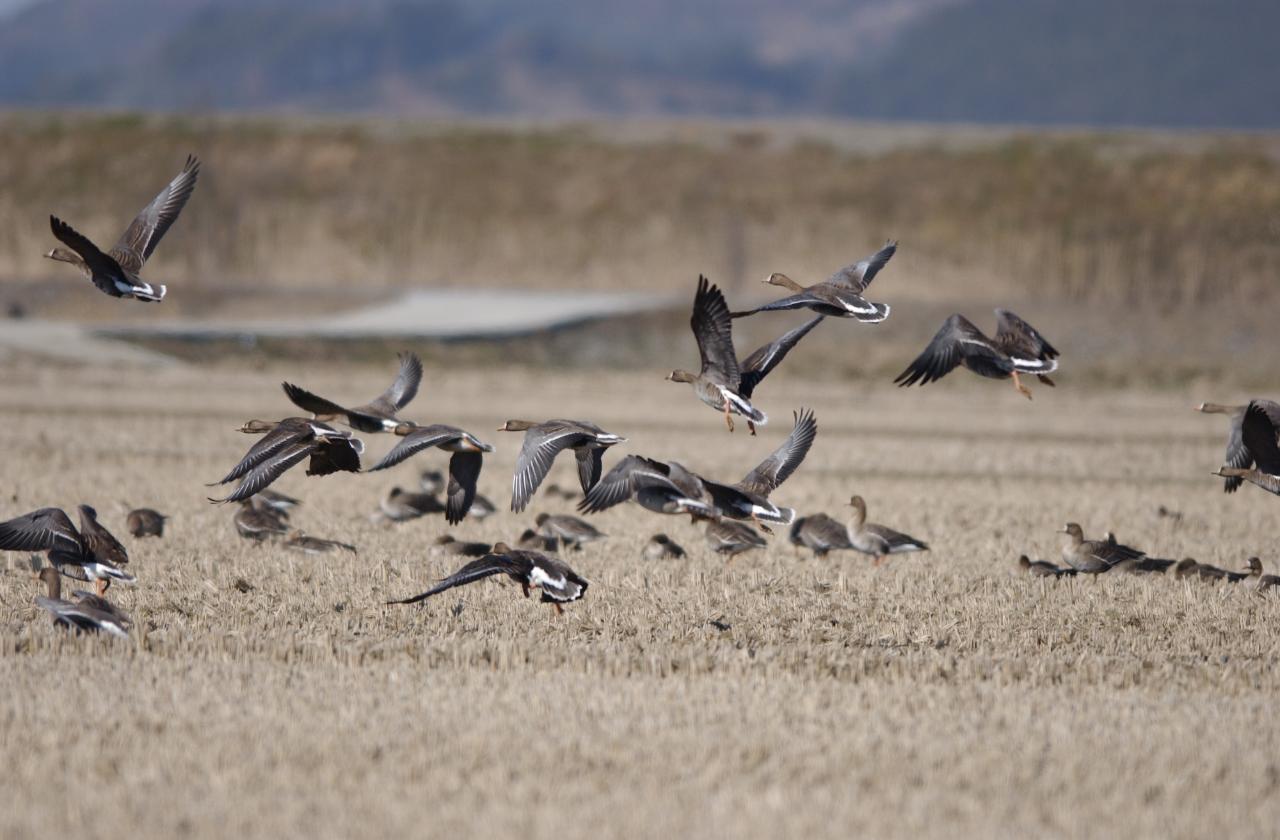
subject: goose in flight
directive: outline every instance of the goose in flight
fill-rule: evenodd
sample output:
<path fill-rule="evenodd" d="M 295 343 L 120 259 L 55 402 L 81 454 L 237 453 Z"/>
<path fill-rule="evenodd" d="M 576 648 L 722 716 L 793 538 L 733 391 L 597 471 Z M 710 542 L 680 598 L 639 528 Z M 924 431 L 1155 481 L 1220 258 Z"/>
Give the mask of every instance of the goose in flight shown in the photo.
<path fill-rule="evenodd" d="M 950 316 L 925 349 L 894 381 L 901 386 L 922 385 L 941 378 L 961 364 L 978 375 L 995 379 L 1012 378 L 1014 387 L 1030 400 L 1031 392 L 1020 381 L 1019 374 L 1034 374 L 1046 385 L 1053 387 L 1054 383 L 1047 375 L 1057 369 L 1059 352 L 1026 322 L 1008 310 L 996 309 L 997 331 L 995 339 L 989 338 L 960 313 Z"/>
<path fill-rule="evenodd" d="M 240 431 L 251 434 L 264 434 L 227 475 L 214 484 L 223 485 L 240 478 L 240 483 L 233 492 L 223 499 L 210 499 L 216 503 L 242 501 L 262 491 L 290 468 L 309 459 L 306 475 L 326 475 L 340 471 L 359 472 L 363 442 L 320 421 L 294 417 L 276 421 L 252 420 L 242 426 Z"/>
<path fill-rule="evenodd" d="M 397 417 L 397 412 L 403 409 L 417 394 L 423 373 L 421 360 L 413 353 L 399 353 L 400 366 L 396 379 L 382 394 L 368 403 L 352 408 L 347 408 L 288 382 L 282 384 L 285 393 L 296 406 L 312 413 L 314 418 L 323 422 L 341 422 L 356 430 L 368 433 L 391 432 L 404 422 Z"/>
<path fill-rule="evenodd" d="M 1223 405 L 1215 403 L 1203 402 L 1196 409 L 1203 413 L 1228 415 L 1230 423 L 1229 434 L 1223 464 L 1228 468 L 1246 470 L 1254 466 L 1255 460 L 1254 454 L 1246 444 L 1243 435 L 1244 417 L 1250 405 Z M 1280 428 L 1280 405 L 1272 401 L 1258 399 L 1249 404 L 1257 404 L 1273 425 Z M 1225 476 L 1224 485 L 1224 492 L 1233 494 L 1241 485 L 1245 479 L 1238 475 Z"/>
<path fill-rule="evenodd" d="M 1280 495 L 1280 447 L 1277 443 L 1277 437 L 1280 433 L 1280 419 L 1273 411 L 1275 404 L 1268 401 L 1255 400 L 1246 407 L 1241 423 L 1242 445 L 1257 466 L 1253 467 L 1223 466 L 1214 474 L 1229 479 L 1234 478 L 1247 481 L 1271 493 Z"/>
<path fill-rule="evenodd" d="M 43 508 L 0 524 L 0 550 L 45 551 L 53 567 L 61 574 L 83 581 L 95 583 L 99 595 L 103 595 L 112 581 L 134 583 L 136 578 L 119 567 L 129 562 L 127 553 L 119 541 L 97 522 L 95 509 L 87 505 L 79 505 L 81 527 L 79 531 L 61 508 Z"/>
<path fill-rule="evenodd" d="M 862 323 L 878 323 L 889 317 L 890 309 L 888 305 L 868 301 L 862 295 L 874 278 L 896 252 L 897 242 L 891 240 L 874 255 L 838 270 L 826 280 L 808 287 L 802 286 L 784 274 L 775 272 L 761 282 L 791 290 L 792 295 L 750 310 L 731 313 L 733 318 L 744 317 L 764 311 L 808 309 L 820 315 L 855 319 Z"/>
<path fill-rule="evenodd" d="M 483 463 L 483 453 L 493 452 L 493 447 L 460 428 L 441 424 L 420 426 L 410 423 L 402 423 L 393 430 L 394 434 L 403 438 L 393 449 L 371 468 L 370 472 L 387 469 L 426 449 L 436 448 L 453 453 L 449 462 L 445 509 L 446 519 L 452 525 L 459 523 L 467 514 L 476 498 L 476 486 Z"/>
<path fill-rule="evenodd" d="M 558 614 L 563 612 L 563 604 L 582 599 L 590 583 L 561 560 L 538 551 L 511 548 L 500 542 L 493 546 L 492 552 L 468 563 L 430 589 L 418 595 L 388 602 L 388 604 L 408 604 L 420 602 L 446 590 L 471 583 L 494 575 L 505 574 L 521 585 L 524 596 L 528 597 L 532 589 L 540 590 L 541 600 L 552 605 Z"/>
<path fill-rule="evenodd" d="M 595 424 L 586 421 L 555 419 L 540 423 L 514 419 L 506 421 L 498 431 L 525 432 L 524 438 L 514 471 L 511 510 L 515 512 L 523 511 L 550 470 L 555 458 L 565 449 L 573 449 L 576 458 L 580 484 L 585 496 L 599 480 L 602 472 L 602 454 L 608 447 L 625 442 L 625 438 L 605 431 Z"/>
<path fill-rule="evenodd" d="M 199 160 L 189 155 L 183 169 L 136 217 L 115 245 L 105 253 L 91 241 L 56 216 L 49 216 L 52 234 L 66 247 L 56 247 L 43 256 L 47 258 L 68 263 L 78 268 L 101 291 L 113 297 L 131 298 L 146 302 L 159 302 L 166 294 L 166 286 L 144 282 L 139 275 L 145 263 L 186 204 L 195 186 L 199 172 Z"/>

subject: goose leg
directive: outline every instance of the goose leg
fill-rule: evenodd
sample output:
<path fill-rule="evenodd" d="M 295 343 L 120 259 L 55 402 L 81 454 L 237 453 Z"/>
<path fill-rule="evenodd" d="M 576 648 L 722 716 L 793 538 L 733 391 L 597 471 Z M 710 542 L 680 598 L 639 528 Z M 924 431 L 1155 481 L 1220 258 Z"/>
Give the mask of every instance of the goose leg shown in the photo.
<path fill-rule="evenodd" d="M 753 514 L 751 518 L 756 527 L 764 533 L 772 535 L 773 531 L 759 520 L 756 515 Z"/>
<path fill-rule="evenodd" d="M 565 612 L 561 604 L 557 602 L 552 602 L 556 615 L 561 615 Z"/>
<path fill-rule="evenodd" d="M 1028 400 L 1032 400 L 1032 394 L 1030 390 L 1021 384 L 1018 372 L 1016 370 L 1011 373 L 1013 383 L 1016 390 L 1025 396 Z"/>
<path fill-rule="evenodd" d="M 875 557 L 873 563 L 873 567 L 880 567 L 886 558 L 886 555 L 880 554 Z"/>
<path fill-rule="evenodd" d="M 107 580 L 99 578 L 95 582 L 95 588 L 96 594 L 100 597 L 104 597 L 107 589 Z"/>
<path fill-rule="evenodd" d="M 751 436 L 756 436 L 757 432 L 756 431 L 756 427 L 752 421 L 748 420 L 747 425 Z"/>
<path fill-rule="evenodd" d="M 730 412 L 730 407 L 729 402 L 726 398 L 724 401 L 724 418 L 728 429 L 731 434 L 734 430 L 734 424 Z"/>

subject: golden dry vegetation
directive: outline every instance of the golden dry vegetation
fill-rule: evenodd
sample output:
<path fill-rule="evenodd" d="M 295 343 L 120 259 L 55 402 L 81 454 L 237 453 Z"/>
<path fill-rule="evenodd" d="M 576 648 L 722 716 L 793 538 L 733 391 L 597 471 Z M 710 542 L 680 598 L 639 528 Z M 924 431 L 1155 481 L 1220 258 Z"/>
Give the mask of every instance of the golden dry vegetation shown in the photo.
<path fill-rule="evenodd" d="M 871 517 L 930 541 L 932 553 L 895 558 L 877 570 L 863 556 L 799 557 L 778 534 L 767 549 L 725 564 L 687 523 L 624 507 L 595 518 L 609 539 L 570 556 L 592 588 L 560 618 L 513 587 L 483 582 L 411 608 L 383 606 L 452 570 L 427 547 L 447 527 L 436 517 L 385 529 L 367 520 L 381 492 L 444 460 L 425 455 L 388 473 L 307 479 L 296 470 L 277 486 L 306 500 L 295 520 L 310 533 L 356 542 L 359 556 L 308 557 L 238 540 L 227 509 L 205 502 L 208 487 L 249 445 L 237 424 L 289 410 L 277 384 L 285 377 L 340 399 L 367 398 L 391 366 L 193 366 L 147 371 L 57 367 L 18 359 L 0 369 L 0 445 L 6 453 L 2 514 L 91 501 L 122 532 L 119 502 L 155 506 L 173 516 L 163 540 L 129 540 L 138 586 L 111 590 L 138 622 L 130 642 L 63 636 L 30 603 L 36 588 L 17 553 L 0 576 L 0 732 L 5 758 L 0 837 L 448 836 L 608 837 L 683 836 L 1273 836 L 1280 819 L 1280 745 L 1273 702 L 1280 688 L 1280 597 L 1159 577 L 1046 582 L 1015 573 L 1017 554 L 1057 556 L 1056 530 L 1068 517 L 1152 552 L 1237 567 L 1256 552 L 1273 573 L 1276 499 L 1250 488 L 1228 498 L 1209 474 L 1222 454 L 1223 419 L 1193 414 L 1196 401 L 1242 396 L 1197 390 L 1085 390 L 1065 375 L 1029 404 L 1007 386 L 960 373 L 922 391 L 809 378 L 796 368 L 762 385 L 757 401 L 773 418 L 758 438 L 727 434 L 716 415 L 661 373 L 431 367 L 408 417 L 465 426 L 499 447 L 481 474 L 481 490 L 504 506 L 519 437 L 490 431 L 508 417 L 584 416 L 630 438 L 625 451 L 675 458 L 714 477 L 735 480 L 785 437 L 792 407 L 813 406 L 821 429 L 810 458 L 776 496 L 779 503 L 836 514 L 853 491 L 868 497 Z M 452 529 L 460 538 L 511 539 L 541 510 L 565 509 L 540 497 L 524 516 L 506 512 Z M 663 530 L 692 551 L 685 561 L 641 561 L 642 541 Z M 369 457 L 379 456 L 391 441 L 369 438 Z M 550 480 L 573 481 L 567 463 Z"/>

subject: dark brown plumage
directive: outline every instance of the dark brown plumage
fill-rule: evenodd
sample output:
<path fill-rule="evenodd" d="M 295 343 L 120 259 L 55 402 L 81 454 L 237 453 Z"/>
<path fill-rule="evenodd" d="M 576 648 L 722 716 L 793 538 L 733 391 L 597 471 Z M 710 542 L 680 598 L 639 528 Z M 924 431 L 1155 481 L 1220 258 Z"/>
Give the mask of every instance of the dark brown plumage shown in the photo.
<path fill-rule="evenodd" d="M 996 379 L 1012 378 L 1015 388 L 1030 400 L 1031 392 L 1019 381 L 1020 374 L 1035 374 L 1043 383 L 1052 387 L 1054 383 L 1046 376 L 1057 369 L 1059 352 L 1026 322 L 1008 310 L 997 309 L 997 334 L 993 341 L 962 315 L 956 314 L 950 316 L 925 349 L 894 381 L 904 387 L 918 383 L 922 385 L 940 379 L 958 366 L 962 366 L 981 376 Z"/>

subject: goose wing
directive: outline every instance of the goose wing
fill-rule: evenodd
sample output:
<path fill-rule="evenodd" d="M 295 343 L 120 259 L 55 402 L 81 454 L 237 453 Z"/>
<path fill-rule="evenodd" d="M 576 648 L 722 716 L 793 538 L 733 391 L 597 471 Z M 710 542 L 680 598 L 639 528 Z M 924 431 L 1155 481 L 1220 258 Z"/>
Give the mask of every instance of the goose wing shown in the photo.
<path fill-rule="evenodd" d="M 732 341 L 732 323 L 728 307 L 721 291 L 704 276 L 700 276 L 691 321 L 691 327 L 698 344 L 701 361 L 701 373 L 717 383 L 736 392 L 740 382 L 740 372 Z"/>
<path fill-rule="evenodd" d="M 327 436 L 315 443 L 311 453 L 310 460 L 306 474 L 310 476 L 321 476 L 339 472 L 360 472 L 361 468 L 360 456 L 364 449 L 363 441 L 346 436 L 331 437 Z"/>
<path fill-rule="evenodd" d="M 483 455 L 478 452 L 455 452 L 450 459 L 446 506 L 446 518 L 450 524 L 456 524 L 462 520 L 470 509 L 476 495 L 476 487 L 483 461 Z"/>
<path fill-rule="evenodd" d="M 555 458 L 565 449 L 581 443 L 583 437 L 582 430 L 561 422 L 553 421 L 536 425 L 527 430 L 517 459 L 513 480 L 513 491 L 511 509 L 516 512 L 523 511 L 550 470 Z M 581 460 L 583 453 L 579 452 L 579 471 L 582 472 Z M 584 483 L 584 494 L 591 487 Z M 599 463 L 598 452 L 595 460 Z"/>
<path fill-rule="evenodd" d="M 58 508 L 43 508 L 7 521 L 0 523 L 0 550 L 44 551 L 55 549 L 81 555 L 84 549 L 82 537 L 64 511 Z"/>
<path fill-rule="evenodd" d="M 737 485 L 741 488 L 766 497 L 792 474 L 806 456 L 816 436 L 817 426 L 814 414 L 811 410 L 802 409 L 794 414 L 795 420 L 793 430 L 784 443 L 747 474 Z"/>
<path fill-rule="evenodd" d="M 462 431 L 454 427 L 442 425 L 431 425 L 416 428 L 402 439 L 399 443 L 369 470 L 370 472 L 382 470 L 395 465 L 426 449 L 443 445 L 461 438 Z"/>
<path fill-rule="evenodd" d="M 390 604 L 409 604 L 419 602 L 439 593 L 455 587 L 465 585 L 498 574 L 507 574 L 523 578 L 527 577 L 529 570 L 528 564 L 519 558 L 504 554 L 488 554 L 466 564 L 425 592 L 412 597 L 386 602 Z"/>
<path fill-rule="evenodd" d="M 1280 407 L 1268 401 L 1255 400 L 1251 402 L 1244 413 L 1241 430 L 1243 441 L 1260 471 L 1273 476 L 1280 475 L 1280 448 L 1277 444 L 1277 435 L 1280 430 Z"/>
<path fill-rule="evenodd" d="M 628 455 L 620 461 L 594 485 L 578 505 L 578 510 L 587 513 L 596 513 L 617 505 L 631 498 L 637 490 L 646 487 L 667 487 L 677 492 L 682 492 L 670 476 L 671 469 L 667 464 L 638 455 Z"/>
<path fill-rule="evenodd" d="M 302 427 L 284 421 L 255 442 L 238 463 L 220 480 L 214 483 L 216 485 L 225 484 L 242 477 L 256 466 L 285 448 L 299 441 L 306 434 Z"/>
<path fill-rule="evenodd" d="M 1230 430 L 1224 457 L 1224 464 L 1230 467 L 1238 469 L 1247 469 L 1253 466 L 1254 456 L 1244 442 L 1242 431 L 1245 411 L 1237 411 L 1231 418 Z M 1243 478 L 1236 476 L 1224 477 L 1224 492 L 1229 493 L 1237 492 L 1243 482 Z"/>
<path fill-rule="evenodd" d="M 412 353 L 399 353 L 400 367 L 396 379 L 380 396 L 370 403 L 369 407 L 393 416 L 399 409 L 403 409 L 417 394 L 423 374 L 422 362 L 417 355 Z"/>
<path fill-rule="evenodd" d="M 819 315 L 751 353 L 740 365 L 740 382 L 738 393 L 746 399 L 750 399 L 754 389 L 786 356 L 811 330 L 824 320 L 824 316 Z"/>
<path fill-rule="evenodd" d="M 995 312 L 997 319 L 996 345 L 1008 355 L 1020 369 L 1032 370 L 1043 373 L 1053 372 L 1057 367 L 1056 359 L 1060 354 L 1035 328 L 1011 311 L 997 308 Z"/>
<path fill-rule="evenodd" d="M 110 253 L 123 267 L 134 273 L 139 272 L 145 262 L 152 254 L 161 239 L 176 219 L 188 200 L 195 186 L 199 172 L 199 160 L 189 154 L 182 170 L 135 218 Z"/>
<path fill-rule="evenodd" d="M 894 381 L 901 386 L 908 386 L 918 383 L 922 385 L 940 379 L 965 360 L 981 365 L 988 365 L 994 370 L 999 368 L 1004 354 L 971 322 L 960 314 L 954 314 L 949 317 L 924 350 Z M 1003 365 L 1010 366 L 1006 360 Z"/>
<path fill-rule="evenodd" d="M 315 440 L 295 440 L 285 447 L 276 451 L 249 470 L 234 491 L 225 498 L 213 501 L 218 503 L 237 502 L 254 495 L 272 483 L 286 471 L 309 457 L 316 449 Z"/>
<path fill-rule="evenodd" d="M 830 284 L 843 286 L 859 293 L 864 292 L 878 273 L 896 253 L 897 244 L 896 240 L 889 240 L 879 251 L 867 258 L 842 268 L 833 274 L 826 282 Z"/>
<path fill-rule="evenodd" d="M 123 270 L 117 261 L 111 256 L 101 251 L 94 243 L 57 217 L 50 215 L 51 231 L 56 238 L 79 255 L 89 269 L 95 285 L 108 294 L 118 295 L 117 291 L 109 283 L 105 286 L 99 281 L 103 278 L 116 277 L 123 279 Z"/>

